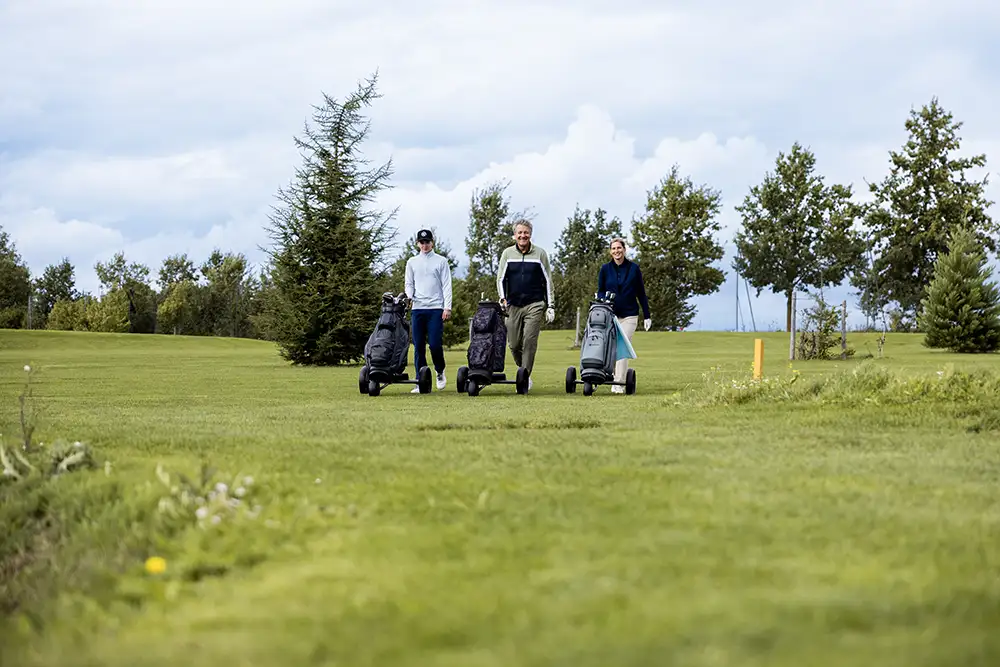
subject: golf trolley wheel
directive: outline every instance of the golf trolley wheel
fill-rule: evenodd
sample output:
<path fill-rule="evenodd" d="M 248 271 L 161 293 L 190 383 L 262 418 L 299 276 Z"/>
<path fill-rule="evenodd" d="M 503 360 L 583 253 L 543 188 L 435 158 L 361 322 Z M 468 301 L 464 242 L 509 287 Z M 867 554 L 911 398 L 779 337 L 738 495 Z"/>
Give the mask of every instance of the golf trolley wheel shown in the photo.
<path fill-rule="evenodd" d="M 480 391 L 480 387 L 475 380 L 468 380 L 466 387 L 467 392 L 470 397 L 478 396 Z"/>
<path fill-rule="evenodd" d="M 577 374 L 575 365 L 567 368 L 565 389 L 567 393 L 575 393 L 577 385 L 576 380 Z"/>
<path fill-rule="evenodd" d="M 426 366 L 420 368 L 418 379 L 418 387 L 421 394 L 425 394 L 430 393 L 431 389 L 432 376 L 430 368 Z"/>
<path fill-rule="evenodd" d="M 629 368 L 626 373 L 625 388 L 625 392 L 627 395 L 631 395 L 635 393 L 636 389 L 636 373 L 634 369 Z"/>
<path fill-rule="evenodd" d="M 457 372 L 456 386 L 458 393 L 465 393 L 468 379 L 468 367 L 464 366 L 460 366 Z"/>
<path fill-rule="evenodd" d="M 594 391 L 594 385 L 588 381 L 584 381 L 583 386 L 583 392 L 584 396 L 591 396 Z"/>
<path fill-rule="evenodd" d="M 379 383 L 373 380 L 369 380 L 368 385 L 367 392 L 369 396 L 374 397 L 379 396 L 381 389 Z"/>
<path fill-rule="evenodd" d="M 369 369 L 366 363 L 362 367 L 359 374 L 359 389 L 361 394 L 369 394 L 369 386 L 368 373 Z"/>
<path fill-rule="evenodd" d="M 515 381 L 516 392 L 523 395 L 528 393 L 528 385 L 529 373 L 525 368 L 519 367 L 517 370 Z"/>

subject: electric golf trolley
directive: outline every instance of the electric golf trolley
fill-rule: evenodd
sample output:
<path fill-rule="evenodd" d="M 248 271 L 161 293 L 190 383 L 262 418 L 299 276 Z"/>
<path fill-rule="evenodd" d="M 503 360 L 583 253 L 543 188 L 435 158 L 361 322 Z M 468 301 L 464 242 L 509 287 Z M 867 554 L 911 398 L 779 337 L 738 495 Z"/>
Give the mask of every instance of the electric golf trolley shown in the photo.
<path fill-rule="evenodd" d="M 618 356 L 619 330 L 612 307 L 614 293 L 607 293 L 605 298 L 598 298 L 597 293 L 590 303 L 587 320 L 580 351 L 580 379 L 577 379 L 577 368 L 572 366 L 566 370 L 566 393 L 575 393 L 577 384 L 583 384 L 583 395 L 588 396 L 593 394 L 595 387 L 603 384 L 624 386 L 626 394 L 634 394 L 636 389 L 636 371 L 631 368 L 627 369 L 625 382 L 616 382 L 613 377 Z"/>
<path fill-rule="evenodd" d="M 416 378 L 411 380 L 406 372 L 410 342 L 410 327 L 406 312 L 409 300 L 403 292 L 395 296 L 390 292 L 385 292 L 382 296 L 381 313 L 375 328 L 365 345 L 364 354 L 365 362 L 359 373 L 359 392 L 374 397 L 379 395 L 382 389 L 391 384 L 416 384 L 421 394 L 428 394 L 431 390 L 432 374 L 429 366 L 422 366 Z"/>
<path fill-rule="evenodd" d="M 514 380 L 508 380 L 504 372 L 507 337 L 507 331 L 504 319 L 506 315 L 504 306 L 496 301 L 482 299 L 478 304 L 477 310 L 470 324 L 470 342 L 467 352 L 468 366 L 458 367 L 456 383 L 458 393 L 466 392 L 470 396 L 478 396 L 482 388 L 494 384 L 515 384 L 517 394 L 527 394 L 529 377 L 527 369 L 518 367 Z"/>

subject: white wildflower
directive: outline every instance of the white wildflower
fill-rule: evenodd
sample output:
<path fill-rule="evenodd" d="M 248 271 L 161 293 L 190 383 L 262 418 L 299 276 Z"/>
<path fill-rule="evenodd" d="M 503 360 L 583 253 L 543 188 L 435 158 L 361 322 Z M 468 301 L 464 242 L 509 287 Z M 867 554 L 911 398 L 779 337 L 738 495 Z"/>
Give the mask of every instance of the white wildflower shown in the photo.
<path fill-rule="evenodd" d="M 241 486 L 242 487 L 237 487 L 234 491 L 234 495 L 237 497 L 242 497 L 246 494 L 246 490 L 245 488 Z"/>
<path fill-rule="evenodd" d="M 213 515 L 211 520 L 212 524 L 218 525 L 221 521 L 221 516 L 217 515 Z"/>
<path fill-rule="evenodd" d="M 245 476 L 243 482 L 244 486 L 250 486 L 254 483 L 253 477 L 249 476 Z"/>
<path fill-rule="evenodd" d="M 199 507 L 196 511 L 196 517 L 200 520 L 204 520 L 208 515 L 208 509 L 205 507 Z"/>
<path fill-rule="evenodd" d="M 31 370 L 31 369 L 30 365 L 25 365 L 24 367 L 24 371 L 26 372 L 30 372 Z"/>
<path fill-rule="evenodd" d="M 321 483 L 321 479 L 319 478 L 318 477 L 315 481 L 315 484 L 319 484 Z"/>
<path fill-rule="evenodd" d="M 220 494 L 225 494 L 228 490 L 228 486 L 222 482 L 216 484 L 215 490 Z"/>

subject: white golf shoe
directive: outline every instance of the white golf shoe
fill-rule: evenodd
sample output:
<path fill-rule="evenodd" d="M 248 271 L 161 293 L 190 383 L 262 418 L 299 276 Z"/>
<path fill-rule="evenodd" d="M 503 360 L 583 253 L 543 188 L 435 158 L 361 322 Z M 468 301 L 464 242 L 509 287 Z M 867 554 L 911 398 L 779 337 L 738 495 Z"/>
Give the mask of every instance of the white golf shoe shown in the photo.
<path fill-rule="evenodd" d="M 437 375 L 436 385 L 438 390 L 443 390 L 446 385 L 446 377 L 443 371 Z"/>

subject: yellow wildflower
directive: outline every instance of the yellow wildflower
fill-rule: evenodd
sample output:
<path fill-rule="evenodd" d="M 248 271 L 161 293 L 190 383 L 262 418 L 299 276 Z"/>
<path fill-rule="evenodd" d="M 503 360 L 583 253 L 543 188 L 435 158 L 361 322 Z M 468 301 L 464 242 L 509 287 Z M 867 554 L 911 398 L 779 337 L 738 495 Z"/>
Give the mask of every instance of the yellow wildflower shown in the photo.
<path fill-rule="evenodd" d="M 145 563 L 145 568 L 148 573 L 153 574 L 162 574 L 166 569 L 166 561 L 161 557 L 155 556 L 147 559 Z"/>

